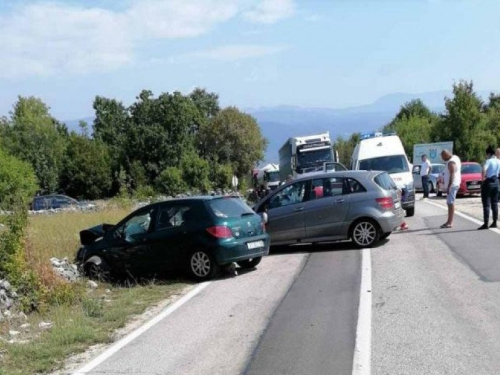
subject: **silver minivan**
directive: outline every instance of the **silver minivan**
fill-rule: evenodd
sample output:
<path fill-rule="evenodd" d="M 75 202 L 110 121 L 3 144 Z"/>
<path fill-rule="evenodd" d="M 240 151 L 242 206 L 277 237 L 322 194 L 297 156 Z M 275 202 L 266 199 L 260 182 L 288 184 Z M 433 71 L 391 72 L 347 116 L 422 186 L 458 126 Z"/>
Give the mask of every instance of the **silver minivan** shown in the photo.
<path fill-rule="evenodd" d="M 308 175 L 290 182 L 269 194 L 254 206 L 254 210 L 263 216 L 266 223 L 267 230 L 271 237 L 271 245 L 280 245 L 304 242 L 311 243 L 351 239 L 359 247 L 366 248 L 387 237 L 402 224 L 404 215 L 398 190 L 394 182 L 387 172 L 375 171 L 342 171 Z"/>

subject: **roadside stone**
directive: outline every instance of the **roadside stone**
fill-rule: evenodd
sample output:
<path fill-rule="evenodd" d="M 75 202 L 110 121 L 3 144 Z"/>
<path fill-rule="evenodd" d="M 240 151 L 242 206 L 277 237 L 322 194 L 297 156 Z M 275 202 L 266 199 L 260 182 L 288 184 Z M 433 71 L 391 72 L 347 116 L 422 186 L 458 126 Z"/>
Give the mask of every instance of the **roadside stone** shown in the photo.
<path fill-rule="evenodd" d="M 11 330 L 10 332 L 9 330 L 9 335 L 12 336 L 17 336 L 21 333 L 19 331 Z"/>
<path fill-rule="evenodd" d="M 112 292 L 111 291 L 110 289 L 106 289 L 105 292 L 106 293 L 108 294 Z"/>
<path fill-rule="evenodd" d="M 21 325 L 20 328 L 25 329 L 27 329 L 31 327 L 31 324 L 27 323 L 25 323 Z"/>
<path fill-rule="evenodd" d="M 53 324 L 52 322 L 40 322 L 38 326 L 39 326 L 40 329 L 48 329 L 52 328 Z"/>
<path fill-rule="evenodd" d="M 97 282 L 96 282 L 92 280 L 88 280 L 87 283 L 87 287 L 91 289 L 96 289 L 98 286 Z"/>
<path fill-rule="evenodd" d="M 54 257 L 50 259 L 54 272 L 69 282 L 73 282 L 79 279 L 81 275 L 80 274 L 76 265 L 69 262 L 67 258 L 59 259 Z"/>
<path fill-rule="evenodd" d="M 11 284 L 6 280 L 0 280 L 0 314 L 4 313 L 6 317 L 5 312 L 11 309 L 14 305 L 17 298 L 17 294 L 12 288 Z"/>

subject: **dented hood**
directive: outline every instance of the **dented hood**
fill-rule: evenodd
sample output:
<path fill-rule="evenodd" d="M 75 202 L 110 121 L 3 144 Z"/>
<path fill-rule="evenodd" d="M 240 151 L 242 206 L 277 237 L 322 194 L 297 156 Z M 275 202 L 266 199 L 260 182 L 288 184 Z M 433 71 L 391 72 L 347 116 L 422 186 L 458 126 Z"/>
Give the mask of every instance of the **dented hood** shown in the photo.
<path fill-rule="evenodd" d="M 94 227 L 84 230 L 80 231 L 80 241 L 82 245 L 87 245 L 91 244 L 97 240 L 98 239 L 104 236 L 104 234 L 113 228 L 115 226 L 112 224 L 101 224 Z"/>

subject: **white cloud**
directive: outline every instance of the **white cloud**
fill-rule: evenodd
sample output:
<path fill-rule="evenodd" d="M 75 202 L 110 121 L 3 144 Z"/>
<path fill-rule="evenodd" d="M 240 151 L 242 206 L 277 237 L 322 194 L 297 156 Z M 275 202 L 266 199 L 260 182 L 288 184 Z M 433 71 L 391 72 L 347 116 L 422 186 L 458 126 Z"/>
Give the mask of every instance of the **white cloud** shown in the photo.
<path fill-rule="evenodd" d="M 278 22 L 278 21 L 292 16 L 295 12 L 295 4 L 293 0 L 260 0 L 258 4 L 252 9 L 244 13 L 245 18 L 254 23 L 271 24 Z"/>
<path fill-rule="evenodd" d="M 247 45 L 243 44 L 244 45 L 226 45 L 207 50 L 200 51 L 184 55 L 179 57 L 180 61 L 187 59 L 202 59 L 224 61 L 235 61 L 279 53 L 288 49 L 288 47 L 284 46 Z"/>
<path fill-rule="evenodd" d="M 135 0 L 129 8 L 122 11 L 113 11 L 100 8 L 90 8 L 53 2 L 38 2 L 14 7 L 10 14 L 0 15 L 0 77 L 11 78 L 33 76 L 45 76 L 69 72 L 74 73 L 100 72 L 120 67 L 134 60 L 134 49 L 146 40 L 196 37 L 208 32 L 215 26 L 236 16 L 238 11 L 238 0 Z"/>

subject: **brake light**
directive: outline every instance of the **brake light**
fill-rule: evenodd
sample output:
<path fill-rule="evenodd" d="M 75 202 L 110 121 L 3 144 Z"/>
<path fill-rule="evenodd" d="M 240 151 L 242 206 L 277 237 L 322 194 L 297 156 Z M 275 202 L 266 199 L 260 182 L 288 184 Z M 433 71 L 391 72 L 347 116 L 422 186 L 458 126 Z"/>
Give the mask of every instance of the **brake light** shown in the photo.
<path fill-rule="evenodd" d="M 392 197 L 386 197 L 382 198 L 377 198 L 376 200 L 382 209 L 389 210 L 394 208 L 394 202 Z"/>
<path fill-rule="evenodd" d="M 225 239 L 234 237 L 233 236 L 233 234 L 230 228 L 226 226 L 213 226 L 206 229 L 206 231 L 211 235 L 217 238 Z"/>

